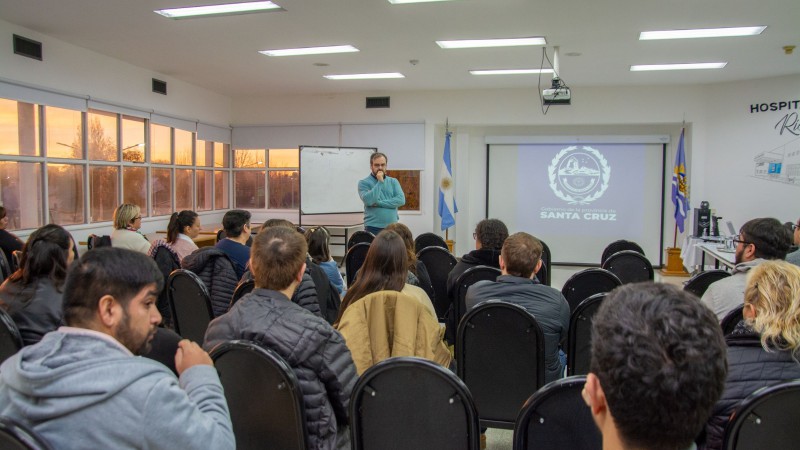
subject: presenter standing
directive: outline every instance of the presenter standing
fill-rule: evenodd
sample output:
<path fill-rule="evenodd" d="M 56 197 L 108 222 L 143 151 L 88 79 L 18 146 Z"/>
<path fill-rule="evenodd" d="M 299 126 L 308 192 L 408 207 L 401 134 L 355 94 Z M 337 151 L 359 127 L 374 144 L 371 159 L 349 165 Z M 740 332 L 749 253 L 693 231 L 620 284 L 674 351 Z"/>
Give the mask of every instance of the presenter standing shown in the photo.
<path fill-rule="evenodd" d="M 370 160 L 371 174 L 359 182 L 358 187 L 359 195 L 364 204 L 364 221 L 366 230 L 376 235 L 386 226 L 399 221 L 398 208 L 405 204 L 405 196 L 397 179 L 387 176 L 385 172 L 387 165 L 387 158 L 385 154 L 377 152 L 372 154 Z"/>

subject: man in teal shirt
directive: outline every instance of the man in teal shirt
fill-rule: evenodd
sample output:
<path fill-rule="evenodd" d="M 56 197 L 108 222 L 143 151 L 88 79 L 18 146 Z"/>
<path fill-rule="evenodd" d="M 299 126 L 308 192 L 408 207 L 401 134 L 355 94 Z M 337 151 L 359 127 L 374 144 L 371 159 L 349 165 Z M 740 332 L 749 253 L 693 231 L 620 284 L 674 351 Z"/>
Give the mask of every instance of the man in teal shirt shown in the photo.
<path fill-rule="evenodd" d="M 399 218 L 397 208 L 405 205 L 405 196 L 397 179 L 387 176 L 385 172 L 387 164 L 387 158 L 385 154 L 377 152 L 370 157 L 371 174 L 359 182 L 358 187 L 359 195 L 364 204 L 365 210 L 364 216 L 365 230 L 377 235 L 382 229 L 392 223 L 398 222 Z"/>

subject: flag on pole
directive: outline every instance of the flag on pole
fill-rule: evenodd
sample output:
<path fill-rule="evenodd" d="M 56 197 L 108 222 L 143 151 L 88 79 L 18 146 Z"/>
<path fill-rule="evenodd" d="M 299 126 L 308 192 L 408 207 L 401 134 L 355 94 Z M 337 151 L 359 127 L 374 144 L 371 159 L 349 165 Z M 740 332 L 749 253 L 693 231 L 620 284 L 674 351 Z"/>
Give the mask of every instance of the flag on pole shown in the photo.
<path fill-rule="evenodd" d="M 689 209 L 688 192 L 688 187 L 686 177 L 686 170 L 684 138 L 685 129 L 682 129 L 679 141 L 672 178 L 672 200 L 675 207 L 674 215 L 677 226 L 682 234 L 684 231 L 684 223 Z"/>
<path fill-rule="evenodd" d="M 454 195 L 454 188 L 453 175 L 451 163 L 450 140 L 452 133 L 448 131 L 446 134 L 442 167 L 440 172 L 438 213 L 441 219 L 441 230 L 445 230 L 455 225 L 455 219 L 454 214 L 458 212 Z"/>

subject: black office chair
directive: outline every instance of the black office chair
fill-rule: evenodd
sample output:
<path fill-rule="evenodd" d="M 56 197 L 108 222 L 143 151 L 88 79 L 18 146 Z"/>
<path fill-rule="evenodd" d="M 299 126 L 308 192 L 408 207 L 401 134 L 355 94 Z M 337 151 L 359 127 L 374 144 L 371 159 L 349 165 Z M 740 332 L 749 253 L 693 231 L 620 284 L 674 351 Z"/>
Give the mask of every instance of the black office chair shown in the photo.
<path fill-rule="evenodd" d="M 739 323 L 743 320 L 743 306 L 745 305 L 740 305 L 726 314 L 724 318 L 720 321 L 720 325 L 725 336 L 731 334 Z"/>
<path fill-rule="evenodd" d="M 570 320 L 567 343 L 567 376 L 580 375 L 584 375 L 589 373 L 591 356 L 591 330 L 593 318 L 607 294 L 605 292 L 592 295 L 578 306 L 575 311 L 571 313 Z"/>
<path fill-rule="evenodd" d="M 622 284 L 618 277 L 612 273 L 606 270 L 598 268 L 589 268 L 576 273 L 571 276 L 564 285 L 562 289 L 562 293 L 570 305 L 570 311 L 574 312 L 581 302 L 595 294 L 605 292 L 609 292 Z"/>
<path fill-rule="evenodd" d="M 543 385 L 545 380 L 544 339 L 542 331 L 535 318 L 520 306 L 497 300 L 490 300 L 480 304 L 466 314 L 459 325 L 456 344 L 457 372 L 472 394 L 479 412 L 481 426 L 512 429 L 519 411 L 527 399 Z"/>
<path fill-rule="evenodd" d="M 214 318 L 210 298 L 207 288 L 197 275 L 185 269 L 177 269 L 171 273 L 167 281 L 168 299 L 172 313 L 175 332 L 187 339 L 202 344 L 209 323 Z"/>
<path fill-rule="evenodd" d="M 608 257 L 603 264 L 602 268 L 614 273 L 620 280 L 624 284 L 654 280 L 654 270 L 649 260 L 641 253 L 631 250 L 623 250 Z"/>
<path fill-rule="evenodd" d="M 13 272 L 10 264 L 8 260 L 5 255 L 5 252 L 0 251 L 0 283 L 1 283 L 10 276 Z"/>
<path fill-rule="evenodd" d="M 695 275 L 687 281 L 686 281 L 682 290 L 690 292 L 700 297 L 702 297 L 704 293 L 711 284 L 715 282 L 728 277 L 731 276 L 730 272 L 720 269 L 714 270 L 706 270 Z"/>
<path fill-rule="evenodd" d="M 398 357 L 385 360 L 371 367 L 363 373 L 352 392 L 350 406 L 351 435 L 354 450 L 450 450 L 477 450 L 479 446 L 478 416 L 471 395 L 465 384 L 451 372 L 428 360 L 410 357 Z"/>
<path fill-rule="evenodd" d="M 159 245 L 155 250 L 153 257 L 162 275 L 164 280 L 168 280 L 170 274 L 175 270 L 180 268 L 180 260 L 175 252 L 165 245 Z M 168 327 L 172 327 L 172 314 L 168 299 L 168 291 L 166 283 L 159 295 L 156 304 L 158 309 L 162 316 L 162 323 Z"/>
<path fill-rule="evenodd" d="M 797 448 L 800 437 L 800 410 L 797 406 L 800 402 L 800 380 L 792 380 L 762 388 L 754 392 L 739 403 L 725 429 L 723 449 L 730 450 L 783 449 Z"/>
<path fill-rule="evenodd" d="M 452 322 L 454 332 L 461 320 L 467 312 L 467 308 L 464 300 L 467 298 L 467 291 L 469 287 L 478 282 L 483 280 L 494 281 L 501 275 L 500 270 L 493 267 L 485 266 L 475 266 L 468 269 L 461 274 L 456 281 L 456 293 L 453 305 L 453 318 L 456 320 Z"/>
<path fill-rule="evenodd" d="M 542 263 L 542 270 L 544 270 L 543 274 L 541 270 L 537 274 L 537 279 L 543 284 L 549 286 L 551 285 L 552 263 L 552 257 L 551 252 L 549 246 L 545 242 L 540 240 L 543 248 L 542 257 L 541 255 Z"/>
<path fill-rule="evenodd" d="M 307 449 L 307 440 L 306 421 L 303 404 L 303 396 L 297 379 L 291 367 L 276 352 L 247 341 L 229 341 L 216 346 L 210 354 L 223 386 L 232 421 L 237 450 L 254 449 Z"/>
<path fill-rule="evenodd" d="M 216 241 L 217 243 L 223 239 L 226 238 L 226 233 L 224 229 L 218 229 L 216 233 Z"/>
<path fill-rule="evenodd" d="M 448 249 L 447 243 L 440 235 L 433 233 L 427 232 L 429 233 L 423 233 L 417 236 L 414 241 L 415 243 L 415 253 L 419 253 L 422 249 L 433 246 Z"/>
<path fill-rule="evenodd" d="M 360 243 L 364 243 L 369 244 L 374 240 L 375 236 L 371 233 L 365 230 L 360 230 L 353 233 L 349 238 L 346 247 L 348 251 L 355 245 Z"/>
<path fill-rule="evenodd" d="M 87 249 L 90 250 L 94 248 L 107 247 L 112 245 L 110 236 L 106 235 L 98 236 L 99 235 L 90 234 L 87 239 Z"/>
<path fill-rule="evenodd" d="M 432 247 L 426 247 L 417 253 L 417 259 L 423 262 L 428 272 L 433 288 L 435 294 L 433 300 L 435 310 L 440 321 L 443 321 L 450 304 L 447 294 L 447 279 L 450 272 L 457 263 L 456 258 L 446 249 L 434 246 Z"/>
<path fill-rule="evenodd" d="M 617 240 L 608 245 L 603 251 L 601 258 L 601 267 L 609 257 L 614 254 L 618 252 L 628 250 L 637 252 L 644 255 L 643 249 L 636 243 L 632 241 L 624 240 Z"/>
<path fill-rule="evenodd" d="M 4 309 L 0 308 L 0 364 L 9 357 L 13 355 L 23 347 L 23 341 L 20 333 L 16 325 L 11 317 Z"/>
<path fill-rule="evenodd" d="M 44 439 L 31 429 L 7 417 L 0 417 L 0 448 L 8 450 L 51 450 L 52 448 Z"/>
<path fill-rule="evenodd" d="M 256 282 L 252 279 L 250 279 L 239 283 L 235 289 L 231 301 L 230 306 L 232 307 L 237 302 L 245 295 L 253 291 Z"/>
<path fill-rule="evenodd" d="M 347 252 L 345 256 L 346 279 L 348 287 L 352 285 L 354 279 L 357 272 L 363 264 L 366 258 L 366 256 L 369 250 L 370 243 L 355 243 Z"/>
<path fill-rule="evenodd" d="M 586 380 L 585 376 L 573 376 L 551 382 L 535 393 L 528 399 L 517 418 L 514 429 L 513 450 L 602 450 L 602 437 L 594 422 L 590 410 L 583 400 L 581 392 Z"/>

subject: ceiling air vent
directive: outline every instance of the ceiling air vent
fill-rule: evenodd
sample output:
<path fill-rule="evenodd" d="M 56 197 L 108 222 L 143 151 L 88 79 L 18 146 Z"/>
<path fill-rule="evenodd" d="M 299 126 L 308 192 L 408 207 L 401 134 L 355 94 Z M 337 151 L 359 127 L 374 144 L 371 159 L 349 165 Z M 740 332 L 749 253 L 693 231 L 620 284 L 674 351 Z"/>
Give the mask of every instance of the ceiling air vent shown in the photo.
<path fill-rule="evenodd" d="M 152 91 L 160 94 L 167 95 L 167 83 L 164 81 L 153 78 L 152 81 Z"/>
<path fill-rule="evenodd" d="M 13 49 L 14 53 L 20 55 L 32 58 L 37 60 L 42 61 L 42 43 L 14 34 L 13 37 Z"/>
<path fill-rule="evenodd" d="M 390 97 L 366 97 L 366 108 L 390 108 Z"/>

